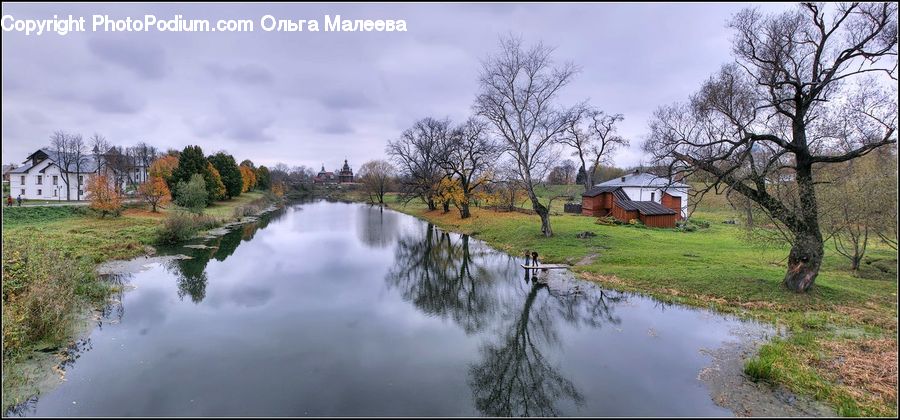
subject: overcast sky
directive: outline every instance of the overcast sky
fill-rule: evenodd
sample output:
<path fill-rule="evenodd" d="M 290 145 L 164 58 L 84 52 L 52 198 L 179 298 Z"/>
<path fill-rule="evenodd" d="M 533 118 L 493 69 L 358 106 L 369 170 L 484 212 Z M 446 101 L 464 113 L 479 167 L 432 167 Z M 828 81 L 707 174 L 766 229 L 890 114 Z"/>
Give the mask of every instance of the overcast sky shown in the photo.
<path fill-rule="evenodd" d="M 54 130 L 103 135 L 115 144 L 130 145 L 143 140 L 164 150 L 198 143 L 208 155 L 223 148 L 240 160 L 248 158 L 259 164 L 283 163 L 335 169 L 347 158 L 355 170 L 366 160 L 383 157 L 385 144 L 420 117 L 432 116 L 463 120 L 471 111 L 481 59 L 497 50 L 499 35 L 519 34 L 527 44 L 539 41 L 556 47 L 555 60 L 576 62 L 583 70 L 559 98 L 563 105 L 585 100 L 607 112 L 625 114 L 620 132 L 632 141 L 631 149 L 618 152 L 614 163 L 623 167 L 641 163 L 640 145 L 650 115 L 657 106 L 686 98 L 709 75 L 730 59 L 730 31 L 724 26 L 731 15 L 749 4 L 278 4 L 121 4 L 3 4 L 2 12 L 18 18 L 50 19 L 55 15 L 86 16 L 88 32 L 31 36 L 16 32 L 2 33 L 2 163 L 21 162 L 30 152 L 45 145 Z M 179 13 L 187 19 L 252 19 L 257 24 L 254 33 L 107 33 L 90 31 L 90 16 L 106 13 L 115 19 L 150 14 L 165 20 Z M 407 32 L 264 32 L 258 22 L 266 13 L 285 19 L 317 19 L 323 24 L 325 15 L 339 14 L 345 19 L 405 19 Z M 773 11 L 794 6 L 787 4 L 759 5 Z"/>

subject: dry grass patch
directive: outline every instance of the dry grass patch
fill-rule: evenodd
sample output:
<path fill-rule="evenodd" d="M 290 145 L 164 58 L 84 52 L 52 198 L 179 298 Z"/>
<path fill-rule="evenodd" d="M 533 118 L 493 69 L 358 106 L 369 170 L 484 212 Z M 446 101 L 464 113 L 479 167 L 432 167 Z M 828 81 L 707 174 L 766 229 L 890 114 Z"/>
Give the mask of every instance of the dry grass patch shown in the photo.
<path fill-rule="evenodd" d="M 877 339 L 825 341 L 821 345 L 829 352 L 830 357 L 820 363 L 825 374 L 841 381 L 851 395 L 858 398 L 866 398 L 873 396 L 881 399 L 889 405 L 896 405 L 897 401 L 898 373 L 898 344 L 896 339 L 889 338 Z"/>

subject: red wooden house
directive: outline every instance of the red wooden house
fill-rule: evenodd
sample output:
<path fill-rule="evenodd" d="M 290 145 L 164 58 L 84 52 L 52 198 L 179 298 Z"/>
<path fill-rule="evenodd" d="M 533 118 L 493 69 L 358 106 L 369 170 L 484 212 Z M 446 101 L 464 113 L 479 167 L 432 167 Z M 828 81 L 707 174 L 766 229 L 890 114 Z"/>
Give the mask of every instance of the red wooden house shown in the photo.
<path fill-rule="evenodd" d="M 676 221 L 681 220 L 681 198 L 664 192 L 661 198 L 662 204 L 652 201 L 632 201 L 620 186 L 595 186 L 582 195 L 582 214 L 599 217 L 611 216 L 622 222 L 627 222 L 633 219 L 639 220 L 647 226 L 668 228 L 675 227 Z"/>

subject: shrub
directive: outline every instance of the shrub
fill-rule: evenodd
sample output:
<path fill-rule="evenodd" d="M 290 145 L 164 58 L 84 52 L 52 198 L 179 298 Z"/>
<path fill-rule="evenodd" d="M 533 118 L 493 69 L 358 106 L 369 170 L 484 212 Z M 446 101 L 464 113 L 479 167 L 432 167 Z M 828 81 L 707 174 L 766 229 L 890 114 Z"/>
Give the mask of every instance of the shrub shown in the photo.
<path fill-rule="evenodd" d="M 191 238 L 197 233 L 197 229 L 190 215 L 186 213 L 177 211 L 173 211 L 168 213 L 167 217 L 159 229 L 157 235 L 158 235 L 157 242 L 163 244 L 173 244 L 181 242 Z"/>
<path fill-rule="evenodd" d="M 157 232 L 157 242 L 161 244 L 177 244 L 188 240 L 194 237 L 199 231 L 206 230 L 216 227 L 220 224 L 215 218 L 207 215 L 193 215 L 189 213 L 176 211 L 172 211 L 167 216 L 163 223 L 159 228 Z"/>
<path fill-rule="evenodd" d="M 179 182 L 177 188 L 177 193 L 176 204 L 183 207 L 196 214 L 201 214 L 206 205 L 208 194 L 206 190 L 206 182 L 202 174 L 193 174 L 189 183 Z"/>

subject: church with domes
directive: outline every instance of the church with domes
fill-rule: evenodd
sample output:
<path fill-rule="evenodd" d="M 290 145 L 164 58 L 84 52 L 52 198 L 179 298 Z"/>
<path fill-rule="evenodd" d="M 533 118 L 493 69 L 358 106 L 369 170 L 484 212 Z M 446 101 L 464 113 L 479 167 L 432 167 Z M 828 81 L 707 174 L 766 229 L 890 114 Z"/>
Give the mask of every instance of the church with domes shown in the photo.
<path fill-rule="evenodd" d="M 354 183 L 354 177 L 353 172 L 349 165 L 347 160 L 345 159 L 343 167 L 339 170 L 333 171 L 326 171 L 323 163 L 320 171 L 314 179 L 314 183 L 319 184 L 335 184 Z"/>

